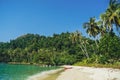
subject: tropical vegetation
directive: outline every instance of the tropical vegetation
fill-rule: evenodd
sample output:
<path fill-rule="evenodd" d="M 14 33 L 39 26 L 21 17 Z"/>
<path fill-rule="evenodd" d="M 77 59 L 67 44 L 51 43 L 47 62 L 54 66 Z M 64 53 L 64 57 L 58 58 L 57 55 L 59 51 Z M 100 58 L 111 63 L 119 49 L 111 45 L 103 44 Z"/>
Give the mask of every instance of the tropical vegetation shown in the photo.
<path fill-rule="evenodd" d="M 120 2 L 116 0 L 110 0 L 109 5 L 105 12 L 101 14 L 100 13 L 100 17 L 97 21 L 95 17 L 91 17 L 87 23 L 86 21 L 83 25 L 83 27 L 86 31 L 90 37 L 86 38 L 88 37 L 83 36 L 81 32 L 80 31 L 72 32 L 73 33 L 67 32 L 59 34 L 54 34 L 51 36 L 45 36 L 37 34 L 29 34 L 23 35 L 19 37 L 14 40 L 10 40 L 10 42 L 1 42 L 0 45 L 0 62 L 13 62 L 28 63 L 35 64 L 33 63 L 44 65 L 55 65 L 74 64 L 79 65 L 84 64 L 88 64 L 86 65 L 92 64 L 117 65 L 119 68 L 120 66 Z"/>

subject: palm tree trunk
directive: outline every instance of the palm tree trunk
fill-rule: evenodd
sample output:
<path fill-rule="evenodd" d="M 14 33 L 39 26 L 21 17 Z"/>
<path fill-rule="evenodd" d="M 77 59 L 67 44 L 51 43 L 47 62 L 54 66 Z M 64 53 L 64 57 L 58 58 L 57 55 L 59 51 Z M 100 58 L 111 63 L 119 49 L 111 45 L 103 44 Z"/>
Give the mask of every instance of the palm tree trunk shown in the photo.
<path fill-rule="evenodd" d="M 86 47 L 84 46 L 86 45 L 81 44 L 80 43 L 80 47 L 83 52 L 88 59 L 89 57 Z"/>
<path fill-rule="evenodd" d="M 89 58 L 88 52 L 85 46 L 86 45 L 82 45 L 85 51 L 86 57 Z"/>
<path fill-rule="evenodd" d="M 95 39 L 95 43 L 98 49 L 98 43 L 96 37 Z"/>
<path fill-rule="evenodd" d="M 98 44 L 96 39 L 95 42 L 96 46 L 98 49 Z"/>

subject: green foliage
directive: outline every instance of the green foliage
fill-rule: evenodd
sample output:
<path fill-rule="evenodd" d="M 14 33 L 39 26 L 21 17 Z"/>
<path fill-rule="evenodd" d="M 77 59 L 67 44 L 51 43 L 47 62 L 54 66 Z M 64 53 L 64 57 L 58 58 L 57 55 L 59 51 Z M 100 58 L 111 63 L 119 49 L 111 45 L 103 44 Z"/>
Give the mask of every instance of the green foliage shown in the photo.
<path fill-rule="evenodd" d="M 41 36 L 39 35 L 29 34 L 16 38 L 18 39 L 12 40 L 8 43 L 0 43 L 0 62 L 13 62 L 30 63 L 34 63 L 43 65 L 61 65 L 68 64 L 68 65 L 80 62 L 83 64 L 93 64 L 91 63 L 100 64 L 114 64 L 114 63 L 118 64 L 120 61 L 120 44 L 120 38 L 114 34 L 112 33 L 108 33 L 102 37 L 99 41 L 98 46 L 100 47 L 96 47 L 94 41 L 88 38 L 81 36 L 80 41 L 79 38 L 76 42 L 72 43 L 72 40 L 69 38 L 72 33 L 70 33 L 66 32 L 68 33 L 55 34 L 51 37 Z M 86 58 L 86 53 L 83 52 L 81 48 L 81 44 L 83 48 L 83 49 L 87 49 L 87 51 L 89 54 L 89 58 Z M 84 43 L 86 40 L 88 43 L 89 44 Z"/>
<path fill-rule="evenodd" d="M 109 6 L 105 12 L 106 13 L 101 14 L 100 19 L 100 21 L 96 21 L 96 19 L 94 18 L 90 18 L 90 20 L 88 22 L 84 23 L 83 27 L 85 28 L 87 33 L 92 37 L 96 39 L 93 40 L 85 37 L 81 35 L 82 34 L 78 31 L 71 33 L 68 32 L 59 34 L 53 34 L 53 36 L 43 36 L 36 34 L 28 34 L 21 36 L 14 40 L 10 40 L 10 42 L 5 42 L 7 43 L 0 42 L 0 62 L 11 62 L 30 63 L 35 63 L 43 65 L 61 65 L 68 64 L 68 65 L 76 63 L 76 65 L 80 65 L 99 66 L 103 66 L 102 64 L 110 66 L 114 66 L 113 65 L 120 67 L 120 37 L 116 36 L 114 28 L 113 29 L 114 25 L 117 29 L 120 28 L 120 4 L 118 1 L 114 0 L 110 0 Z"/>
<path fill-rule="evenodd" d="M 72 42 L 69 38 L 69 37 L 71 33 L 67 32 L 66 33 L 56 34 L 50 37 L 51 36 L 45 37 L 47 36 L 41 36 L 37 34 L 28 34 L 21 36 L 14 40 L 12 40 L 8 43 L 0 43 L 0 62 L 13 62 L 30 63 L 35 63 L 43 65 L 58 65 L 69 64 L 73 64 L 77 61 L 80 60 L 78 56 L 84 57 L 84 55 L 80 55 L 81 50 L 79 50 L 79 47 L 75 47 L 79 45 L 75 44 L 72 44 Z"/>
<path fill-rule="evenodd" d="M 120 2 L 116 0 L 110 0 L 109 5 L 108 7 L 104 13 L 100 15 L 100 17 L 99 21 L 96 21 L 95 18 L 90 18 L 89 22 L 87 22 L 83 24 L 83 28 L 87 29 L 86 30 L 86 34 L 87 33 L 91 36 L 95 38 L 95 43 L 89 44 L 89 47 L 91 44 L 91 48 L 90 51 L 88 46 L 87 51 L 89 51 L 89 55 L 90 57 L 86 59 L 82 59 L 82 62 L 78 62 L 79 65 L 79 63 L 82 64 L 93 64 L 91 63 L 100 64 L 116 64 L 116 62 L 120 63 L 120 37 L 116 36 L 115 33 L 118 33 L 114 30 L 115 28 L 113 27 L 116 27 L 118 32 L 119 32 L 120 24 Z M 95 45 L 96 43 L 96 47 Z"/>
<path fill-rule="evenodd" d="M 111 34 L 107 33 L 109 34 L 107 34 L 103 37 L 100 39 L 100 41 L 99 45 L 100 45 L 99 49 L 101 53 L 99 53 L 103 56 L 107 56 L 106 57 L 108 61 L 108 63 L 113 63 L 117 61 L 120 61 L 120 38 L 114 34 L 113 33 Z"/>

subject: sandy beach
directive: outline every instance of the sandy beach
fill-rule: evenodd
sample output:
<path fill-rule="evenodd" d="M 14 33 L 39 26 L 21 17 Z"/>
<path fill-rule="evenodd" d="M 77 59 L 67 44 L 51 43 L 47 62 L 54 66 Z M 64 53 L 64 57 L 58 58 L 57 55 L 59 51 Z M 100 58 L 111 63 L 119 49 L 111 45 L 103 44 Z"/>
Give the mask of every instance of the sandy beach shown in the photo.
<path fill-rule="evenodd" d="M 120 80 L 120 69 L 105 68 L 99 68 L 87 67 L 73 66 L 69 66 L 67 67 L 72 67 L 72 69 L 68 69 L 66 70 L 62 73 L 61 74 L 57 79 L 58 80 Z"/>
<path fill-rule="evenodd" d="M 51 76 L 51 74 L 55 75 L 56 73 L 64 69 L 57 69 L 55 70 L 45 71 L 34 75 L 27 78 L 27 80 L 46 80 L 47 77 Z"/>
<path fill-rule="evenodd" d="M 58 80 L 120 80 L 120 69 L 105 68 L 101 68 L 87 67 L 73 66 L 64 66 L 62 67 L 66 67 L 69 69 L 66 69 L 63 71 L 58 75 L 57 76 L 57 78 L 53 78 L 53 79 Z M 56 72 L 60 71 L 62 69 L 56 69 L 58 70 L 53 70 L 45 72 L 39 73 L 41 74 L 34 75 L 28 78 L 28 80 L 53 80 L 48 78 L 46 79 L 44 78 L 51 76 L 48 74 L 54 74 L 52 75 L 56 74 Z"/>

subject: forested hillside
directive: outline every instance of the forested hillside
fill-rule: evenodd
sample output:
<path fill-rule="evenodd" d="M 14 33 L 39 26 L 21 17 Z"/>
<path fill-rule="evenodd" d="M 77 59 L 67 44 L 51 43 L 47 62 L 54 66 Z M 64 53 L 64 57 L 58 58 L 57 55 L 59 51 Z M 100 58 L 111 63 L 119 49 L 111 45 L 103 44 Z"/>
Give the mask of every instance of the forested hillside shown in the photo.
<path fill-rule="evenodd" d="M 86 30 L 86 32 L 89 36 L 89 38 L 82 36 L 81 32 L 78 31 L 71 33 L 68 32 L 59 34 L 54 34 L 51 36 L 43 36 L 36 34 L 29 34 L 23 35 L 14 40 L 12 40 L 9 42 L 3 43 L 2 41 L 0 44 L 0 62 L 11 62 L 30 63 L 34 63 L 48 65 L 57 65 L 70 64 L 74 64 L 81 65 L 81 63 L 84 64 L 107 64 L 118 65 L 116 66 L 120 67 L 120 2 L 116 0 L 110 0 L 109 5 L 107 8 L 104 13 L 100 14 L 99 19 L 94 18 L 96 17 L 91 17 L 88 22 L 85 22 L 82 27 Z"/>
<path fill-rule="evenodd" d="M 20 62 L 31 63 L 48 64 L 54 65 L 67 64 L 72 64 L 76 62 L 82 60 L 80 59 L 84 58 L 84 55 L 79 48 L 80 47 L 76 44 L 72 44 L 72 42 L 70 38 L 70 33 L 66 32 L 68 33 L 55 34 L 51 37 L 41 36 L 37 34 L 28 34 L 21 36 L 14 40 L 9 41 L 11 42 L 3 43 L 1 41 L 0 46 L 0 62 Z"/>
<path fill-rule="evenodd" d="M 1 41 L 0 46 L 0 62 L 10 62 L 33 63 L 51 65 L 58 65 L 69 64 L 73 64 L 79 62 L 85 62 L 86 60 L 86 63 L 99 63 L 104 64 L 118 62 L 120 57 L 120 53 L 119 55 L 120 49 L 120 39 L 114 34 L 110 35 L 106 34 L 107 35 L 102 38 L 101 37 L 99 44 L 98 42 L 99 47 L 96 47 L 95 41 L 90 39 L 82 36 L 80 40 L 75 39 L 75 35 L 79 35 L 80 37 L 80 33 L 77 31 L 78 32 L 70 33 L 69 32 L 58 34 L 53 34 L 53 36 L 41 36 L 37 34 L 29 34 L 23 35 L 14 40 L 9 41 L 11 42 L 2 43 Z M 75 40 L 77 41 L 74 41 Z M 88 43 L 85 43 L 86 42 Z"/>

